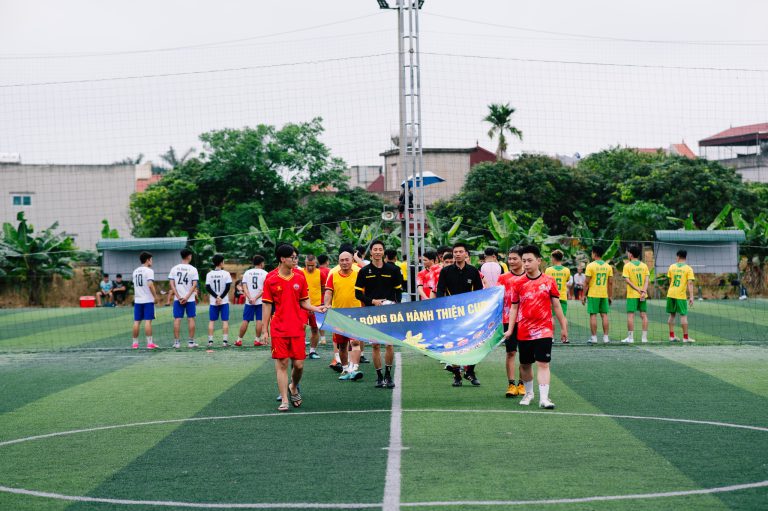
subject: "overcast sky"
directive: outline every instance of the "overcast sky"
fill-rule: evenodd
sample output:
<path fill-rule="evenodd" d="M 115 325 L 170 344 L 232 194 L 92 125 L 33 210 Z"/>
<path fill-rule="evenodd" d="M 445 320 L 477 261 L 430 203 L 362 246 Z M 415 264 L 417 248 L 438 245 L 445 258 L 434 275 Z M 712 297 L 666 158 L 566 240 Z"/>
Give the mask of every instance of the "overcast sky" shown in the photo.
<path fill-rule="evenodd" d="M 375 0 L 291 1 L 135 1 L 129 2 L 0 0 L 0 152 L 20 152 L 25 163 L 106 163 L 141 153 L 153 160 L 171 144 L 180 150 L 200 146 L 196 136 L 207 130 L 265 123 L 280 124 L 323 116 L 327 130 L 324 140 L 350 164 L 381 164 L 378 153 L 389 148 L 389 134 L 397 128 L 396 13 L 379 10 Z M 768 122 L 768 2 L 760 0 L 607 2 L 601 1 L 426 0 L 421 18 L 424 145 L 430 147 L 494 147 L 481 120 L 490 102 L 510 102 L 517 110 L 512 121 L 525 135 L 510 150 L 584 154 L 617 144 L 638 147 L 662 147 L 684 140 L 697 152 L 696 141 L 734 125 Z"/>

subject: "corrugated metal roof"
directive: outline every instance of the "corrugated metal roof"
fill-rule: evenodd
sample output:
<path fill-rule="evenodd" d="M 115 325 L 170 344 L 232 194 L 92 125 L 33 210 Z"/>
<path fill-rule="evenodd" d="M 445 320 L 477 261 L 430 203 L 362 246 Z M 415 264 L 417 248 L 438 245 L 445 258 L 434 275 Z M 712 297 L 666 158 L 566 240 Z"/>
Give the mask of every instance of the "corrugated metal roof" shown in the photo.
<path fill-rule="evenodd" d="M 125 238 L 103 239 L 97 242 L 96 247 L 98 251 L 110 250 L 123 251 L 148 250 L 180 250 L 187 246 L 187 237 L 168 237 L 166 238 Z"/>
<path fill-rule="evenodd" d="M 655 235 L 657 240 L 667 242 L 743 242 L 747 240 L 743 230 L 656 230 Z"/>

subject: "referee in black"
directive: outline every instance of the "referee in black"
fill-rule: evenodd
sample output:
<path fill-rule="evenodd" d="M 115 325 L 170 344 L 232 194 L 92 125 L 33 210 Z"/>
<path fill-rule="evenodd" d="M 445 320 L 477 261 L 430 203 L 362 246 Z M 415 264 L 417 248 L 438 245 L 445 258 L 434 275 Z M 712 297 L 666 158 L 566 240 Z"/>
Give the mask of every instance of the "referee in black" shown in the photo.
<path fill-rule="evenodd" d="M 454 264 L 443 267 L 440 272 L 435 296 L 440 297 L 459 294 L 483 289 L 482 277 L 478 269 L 467 263 L 469 253 L 466 244 L 460 242 L 453 245 L 453 251 Z M 475 386 L 481 385 L 475 374 L 475 365 L 468 365 L 465 369 L 465 377 Z M 452 371 L 454 375 L 453 386 L 457 387 L 462 385 L 461 366 L 450 366 L 446 368 Z"/>
<path fill-rule="evenodd" d="M 370 243 L 370 252 L 371 262 L 362 268 L 358 273 L 355 285 L 355 296 L 366 306 L 378 306 L 390 303 L 399 303 L 401 300 L 403 284 L 402 273 L 399 267 L 383 260 L 385 251 L 384 244 L 379 239 Z M 372 350 L 373 354 L 373 363 L 377 373 L 377 381 L 375 387 L 394 389 L 393 372 L 394 351 L 392 344 L 387 344 L 385 350 L 385 370 L 382 375 L 381 347 L 379 344 L 373 344 Z"/>

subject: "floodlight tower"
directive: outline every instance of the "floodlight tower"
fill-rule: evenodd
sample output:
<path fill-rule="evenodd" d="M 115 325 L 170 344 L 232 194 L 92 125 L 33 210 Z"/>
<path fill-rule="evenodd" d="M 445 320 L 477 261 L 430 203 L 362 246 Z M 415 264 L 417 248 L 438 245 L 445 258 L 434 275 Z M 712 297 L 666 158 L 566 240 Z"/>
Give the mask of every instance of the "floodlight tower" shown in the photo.
<path fill-rule="evenodd" d="M 398 168 L 402 170 L 404 199 L 405 203 L 403 229 L 403 254 L 406 260 L 409 274 L 408 293 L 414 285 L 411 269 L 418 269 L 420 263 L 419 254 L 424 252 L 425 222 L 425 206 L 423 186 L 423 168 L 420 78 L 419 23 L 419 12 L 425 0 L 392 0 L 396 4 L 391 8 L 387 0 L 376 0 L 380 8 L 398 10 L 398 35 L 399 117 L 399 155 Z M 414 189 L 412 205 L 408 189 Z M 415 299 L 419 299 L 418 292 Z"/>

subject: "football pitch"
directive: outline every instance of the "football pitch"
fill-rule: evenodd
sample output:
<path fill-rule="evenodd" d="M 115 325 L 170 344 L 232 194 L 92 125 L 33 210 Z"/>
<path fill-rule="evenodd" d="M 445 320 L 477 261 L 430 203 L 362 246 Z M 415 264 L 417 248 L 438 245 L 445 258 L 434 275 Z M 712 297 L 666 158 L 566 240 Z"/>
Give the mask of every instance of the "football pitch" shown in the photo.
<path fill-rule="evenodd" d="M 551 397 L 558 407 L 552 411 L 520 406 L 517 399 L 506 399 L 503 349 L 498 349 L 477 367 L 482 386 L 451 387 L 451 377 L 436 361 L 411 351 L 401 351 L 395 390 L 374 389 L 372 366 L 363 365 L 364 380 L 342 383 L 327 366 L 331 349 L 321 346 L 322 360 L 306 361 L 302 407 L 278 415 L 273 363 L 266 348 L 135 351 L 125 349 L 130 317 L 128 309 L 0 311 L 0 383 L 0 510 L 195 509 L 521 509 L 764 509 L 768 500 L 768 358 L 764 334 L 768 324 L 765 314 L 744 319 L 751 305 L 734 302 L 707 310 L 705 302 L 691 318 L 696 345 L 646 344 L 585 346 L 585 318 L 577 305 L 568 310 L 579 343 L 553 349 Z M 740 318 L 764 340 L 747 345 L 721 335 Z M 159 308 L 158 341 L 167 346 L 170 312 Z M 616 312 L 613 340 L 623 333 L 623 314 Z M 666 336 L 663 322 L 653 326 Z"/>

